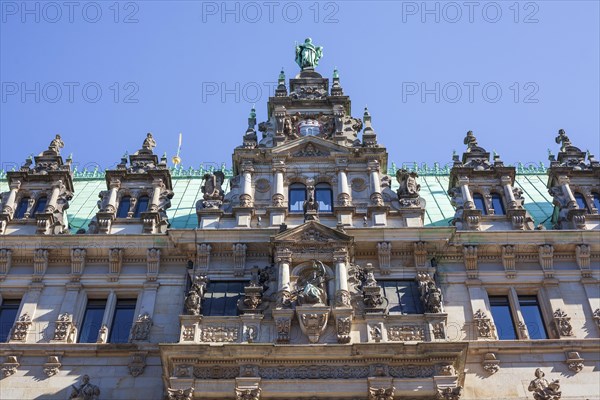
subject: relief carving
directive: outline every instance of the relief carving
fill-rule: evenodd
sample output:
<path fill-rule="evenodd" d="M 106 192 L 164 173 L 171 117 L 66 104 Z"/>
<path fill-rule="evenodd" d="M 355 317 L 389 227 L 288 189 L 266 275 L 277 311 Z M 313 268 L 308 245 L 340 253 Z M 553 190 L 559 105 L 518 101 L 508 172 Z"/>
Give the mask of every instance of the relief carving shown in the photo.
<path fill-rule="evenodd" d="M 528 387 L 528 391 L 533 392 L 534 400 L 558 400 L 561 398 L 560 385 L 559 380 L 555 380 L 549 383 L 544 377 L 545 375 L 543 371 L 538 367 L 535 372 L 536 378 L 530 382 Z"/>
<path fill-rule="evenodd" d="M 555 325 L 560 336 L 573 336 L 572 327 L 570 322 L 571 318 L 567 316 L 565 312 L 559 308 L 553 313 L 554 321 Z"/>
<path fill-rule="evenodd" d="M 206 326 L 201 328 L 201 342 L 237 342 L 239 337 L 239 327 L 220 327 Z"/>
<path fill-rule="evenodd" d="M 20 363 L 18 361 L 18 357 L 15 355 L 10 355 L 6 357 L 5 361 L 2 365 L 2 373 L 4 378 L 8 377 L 16 373 L 17 369 L 20 367 Z"/>
<path fill-rule="evenodd" d="M 237 388 L 235 389 L 236 395 L 236 400 L 259 400 L 260 398 L 261 389 L 260 388 L 250 389 L 243 389 Z"/>
<path fill-rule="evenodd" d="M 394 398 L 395 387 L 391 386 L 393 387 L 385 388 L 377 388 L 369 387 L 369 395 L 368 399 L 371 400 L 393 400 Z"/>
<path fill-rule="evenodd" d="M 193 395 L 194 389 L 192 386 L 191 388 L 183 390 L 184 389 L 174 389 L 168 388 L 167 391 L 168 396 L 168 400 L 191 400 L 193 399 Z"/>
<path fill-rule="evenodd" d="M 482 366 L 484 370 L 491 374 L 494 374 L 499 371 L 500 367 L 500 363 L 498 359 L 497 358 L 495 353 L 490 352 L 483 355 Z"/>
<path fill-rule="evenodd" d="M 49 355 L 47 361 L 43 366 L 43 372 L 49 377 L 53 376 L 57 374 L 62 364 L 60 361 L 60 356 L 54 355 Z"/>
<path fill-rule="evenodd" d="M 131 341 L 147 341 L 149 336 L 150 330 L 153 324 L 152 318 L 150 316 L 146 311 L 145 313 L 138 316 L 138 317 L 132 326 L 131 335 Z"/>
<path fill-rule="evenodd" d="M 477 336 L 484 338 L 493 338 L 493 327 L 490 319 L 482 309 L 478 309 L 475 313 L 473 318 L 475 322 L 477 331 Z"/>
<path fill-rule="evenodd" d="M 88 375 L 83 375 L 82 379 L 82 383 L 77 388 L 75 385 L 71 385 L 72 389 L 69 399 L 86 400 L 98 400 L 100 394 L 100 390 L 97 386 L 90 383 L 90 379 Z"/>
<path fill-rule="evenodd" d="M 68 313 L 64 313 L 59 315 L 57 322 L 56 320 L 56 325 L 54 333 L 53 340 L 61 341 L 65 341 L 69 336 L 73 327 L 72 316 Z"/>
<path fill-rule="evenodd" d="M 12 331 L 11 340 L 20 341 L 25 341 L 28 331 L 28 330 L 32 323 L 31 318 L 27 312 L 19 317 L 15 323 Z"/>
<path fill-rule="evenodd" d="M 402 326 L 391 326 L 387 327 L 388 340 L 393 341 L 420 341 L 424 340 L 424 331 L 422 327 L 414 325 L 406 325 Z"/>

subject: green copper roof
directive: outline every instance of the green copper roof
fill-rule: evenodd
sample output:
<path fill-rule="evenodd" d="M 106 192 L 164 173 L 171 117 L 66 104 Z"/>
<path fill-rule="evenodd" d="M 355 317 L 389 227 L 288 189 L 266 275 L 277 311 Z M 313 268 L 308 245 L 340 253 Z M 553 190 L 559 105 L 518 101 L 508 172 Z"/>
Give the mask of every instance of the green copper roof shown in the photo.
<path fill-rule="evenodd" d="M 173 188 L 174 196 L 171 202 L 173 206 L 167 211 L 172 229 L 192 229 L 197 227 L 197 218 L 195 210 L 196 201 L 202 197 L 201 189 L 202 175 L 210 168 L 190 169 L 181 168 L 173 171 Z M 419 171 L 421 188 L 420 194 L 426 201 L 425 226 L 447 226 L 454 215 L 454 209 L 446 192 L 449 184 L 449 170 L 445 168 L 412 165 L 410 169 Z M 67 212 L 72 234 L 81 228 L 87 229 L 88 224 L 97 212 L 98 195 L 102 190 L 106 190 L 106 183 L 102 172 L 77 172 L 74 181 L 75 193 Z M 548 228 L 551 228 L 550 218 L 553 211 L 552 199 L 547 190 L 545 169 L 535 166 L 527 167 L 517 167 L 516 187 L 522 189 L 525 200 L 524 206 L 534 219 L 536 225 L 542 223 Z M 0 178 L 0 192 L 8 191 L 8 187 L 5 179 Z M 223 170 L 227 177 L 231 178 L 231 171 L 224 167 L 218 168 Z M 398 187 L 397 181 L 393 178 L 391 190 L 396 191 Z M 388 173 L 393 176 L 396 168 L 392 163 Z M 224 185 L 225 192 L 229 190 L 227 179 Z"/>

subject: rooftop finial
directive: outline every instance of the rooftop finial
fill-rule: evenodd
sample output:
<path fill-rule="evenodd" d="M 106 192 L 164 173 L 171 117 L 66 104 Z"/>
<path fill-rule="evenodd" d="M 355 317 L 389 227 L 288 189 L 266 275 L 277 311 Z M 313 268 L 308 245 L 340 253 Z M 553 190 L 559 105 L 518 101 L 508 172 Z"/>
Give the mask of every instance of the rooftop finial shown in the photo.
<path fill-rule="evenodd" d="M 278 77 L 278 84 L 285 84 L 285 75 L 283 67 L 282 66 L 280 73 Z"/>
<path fill-rule="evenodd" d="M 334 67 L 333 75 L 333 79 L 339 79 L 339 73 L 337 67 Z"/>
<path fill-rule="evenodd" d="M 312 42 L 312 38 L 306 38 L 304 43 L 300 45 L 296 44 L 295 49 L 295 60 L 302 70 L 309 69 L 313 69 L 317 66 L 319 61 L 323 55 L 323 48 L 320 46 L 315 46 Z"/>
<path fill-rule="evenodd" d="M 181 162 L 180 153 L 182 142 L 182 134 L 180 131 L 179 135 L 178 144 L 178 148 L 175 156 L 172 157 L 172 163 L 176 166 L 180 164 Z"/>

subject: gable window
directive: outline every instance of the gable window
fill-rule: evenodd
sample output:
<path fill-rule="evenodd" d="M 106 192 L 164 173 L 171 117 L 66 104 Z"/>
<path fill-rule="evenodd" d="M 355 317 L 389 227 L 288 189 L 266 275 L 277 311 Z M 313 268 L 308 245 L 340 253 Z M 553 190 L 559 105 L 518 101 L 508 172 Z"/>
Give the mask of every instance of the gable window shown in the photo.
<path fill-rule="evenodd" d="M 289 186 L 289 197 L 288 195 L 289 203 L 289 212 L 303 212 L 303 204 L 306 199 L 307 195 L 306 186 L 301 183 L 294 183 Z"/>
<path fill-rule="evenodd" d="M 574 196 L 579 209 L 586 210 L 587 213 L 588 211 L 588 210 L 586 202 L 584 197 L 581 193 L 577 192 L 573 194 L 575 195 Z"/>
<path fill-rule="evenodd" d="M 504 206 L 502 201 L 502 197 L 498 194 L 494 192 L 491 196 L 492 206 L 494 210 L 494 214 L 497 215 L 504 215 L 506 214 Z"/>
<path fill-rule="evenodd" d="M 143 195 L 138 198 L 134 215 L 132 216 L 135 218 L 139 218 L 141 215 L 141 213 L 146 212 L 148 208 L 149 202 L 149 198 L 147 195 Z"/>
<path fill-rule="evenodd" d="M 106 300 L 97 300 L 92 299 L 88 300 L 79 337 L 79 343 L 96 343 L 103 319 L 106 307 Z"/>
<path fill-rule="evenodd" d="M 20 304 L 20 300 L 4 299 L 0 307 L 0 343 L 6 342 L 8 341 L 10 332 L 15 322 Z"/>
<path fill-rule="evenodd" d="M 393 314 L 420 314 L 424 313 L 417 284 L 415 281 L 401 280 L 382 280 L 379 281 L 384 293 L 384 295 L 388 301 L 388 311 Z"/>
<path fill-rule="evenodd" d="M 23 219 L 27 210 L 29 206 L 30 198 L 28 197 L 23 197 L 19 202 L 14 215 L 14 219 Z"/>
<path fill-rule="evenodd" d="M 134 318 L 136 303 L 136 299 L 118 299 L 115 307 L 115 311 L 111 328 L 110 336 L 108 341 L 111 343 L 126 343 L 129 341 L 129 337 Z"/>
<path fill-rule="evenodd" d="M 592 193 L 593 203 L 597 211 L 596 212 L 600 214 L 600 194 L 598 193 Z"/>
<path fill-rule="evenodd" d="M 484 196 L 478 193 L 473 194 L 473 201 L 476 209 L 480 210 L 482 213 L 482 215 L 487 215 L 487 211 L 485 206 L 485 202 L 483 197 Z"/>
<path fill-rule="evenodd" d="M 244 291 L 244 282 L 236 281 L 217 281 L 209 283 L 202 304 L 202 315 L 207 316 L 237 316 L 237 301 L 241 298 Z"/>
<path fill-rule="evenodd" d="M 319 205 L 319 212 L 332 212 L 333 196 L 331 188 L 329 184 L 325 183 L 320 183 L 315 186 L 315 199 Z"/>
<path fill-rule="evenodd" d="M 43 196 L 38 199 L 34 207 L 33 211 L 31 215 L 32 217 L 36 217 L 34 216 L 39 213 L 43 213 L 46 207 L 47 203 L 47 197 Z"/>
<path fill-rule="evenodd" d="M 129 196 L 123 196 L 120 201 L 119 206 L 117 212 L 117 218 L 127 218 L 131 204 L 131 197 Z"/>

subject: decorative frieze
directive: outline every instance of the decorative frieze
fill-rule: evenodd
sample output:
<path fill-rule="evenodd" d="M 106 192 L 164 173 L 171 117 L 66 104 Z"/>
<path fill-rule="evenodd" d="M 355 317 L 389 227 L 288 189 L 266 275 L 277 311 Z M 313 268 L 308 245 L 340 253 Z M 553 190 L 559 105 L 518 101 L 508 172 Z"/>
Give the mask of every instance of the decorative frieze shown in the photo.
<path fill-rule="evenodd" d="M 47 359 L 47 361 L 43 366 L 43 372 L 49 377 L 56 375 L 62 365 L 61 360 L 61 356 L 59 355 L 49 355 Z"/>
<path fill-rule="evenodd" d="M 12 250 L 8 249 L 0 249 L 0 281 L 4 280 L 6 276 L 10 270 L 12 263 Z"/>
<path fill-rule="evenodd" d="M 545 374 L 540 368 L 537 368 L 535 372 L 535 379 L 531 381 L 528 387 L 528 392 L 533 392 L 533 396 L 535 400 L 560 400 L 561 396 L 560 385 L 559 380 L 554 380 L 550 382 L 544 378 Z"/>
<path fill-rule="evenodd" d="M 497 358 L 495 353 L 489 352 L 484 354 L 482 362 L 482 366 L 484 370 L 491 374 L 494 374 L 499 371 L 500 367 L 500 362 Z"/>
<path fill-rule="evenodd" d="M 147 250 L 147 281 L 156 281 L 159 272 L 160 264 L 161 250 L 156 248 L 151 248 Z"/>
<path fill-rule="evenodd" d="M 576 245 L 575 251 L 576 249 L 576 260 L 577 264 L 581 271 L 583 277 L 588 278 L 592 278 L 592 272 L 590 268 L 590 246 L 586 244 Z"/>
<path fill-rule="evenodd" d="M 565 312 L 559 308 L 559 309 L 555 310 L 553 315 L 554 323 L 556 327 L 558 333 L 560 337 L 569 336 L 573 336 L 572 326 L 570 322 L 571 318 Z"/>
<path fill-rule="evenodd" d="M 554 276 L 553 264 L 554 256 L 554 249 L 552 245 L 542 245 L 538 247 L 539 262 L 541 267 L 543 271 L 546 278 L 553 278 Z"/>
<path fill-rule="evenodd" d="M 474 319 L 477 335 L 477 337 L 488 338 L 493 338 L 493 327 L 490 319 L 485 312 L 479 309 L 474 313 L 473 319 Z"/>
<path fill-rule="evenodd" d="M 71 251 L 71 282 L 77 282 L 79 281 L 85 267 L 86 257 L 87 252 L 86 249 L 80 248 L 72 248 Z"/>
<path fill-rule="evenodd" d="M 423 341 L 425 337 L 424 333 L 424 329 L 420 326 L 414 325 L 404 325 L 400 326 L 386 326 L 388 340 L 393 341 Z"/>
<path fill-rule="evenodd" d="M 57 341 L 66 342 L 70 343 L 69 339 L 72 333 L 73 329 L 72 315 L 68 313 L 60 314 L 55 324 L 55 329 L 53 337 L 53 340 Z"/>
<path fill-rule="evenodd" d="M 506 277 L 510 279 L 514 279 L 516 275 L 515 264 L 516 254 L 514 245 L 502 245 L 502 264 L 504 268 Z"/>
<path fill-rule="evenodd" d="M 130 353 L 130 360 L 128 365 L 129 373 L 134 377 L 142 375 L 146 366 L 146 360 L 148 352 L 144 351 L 136 351 Z"/>
<path fill-rule="evenodd" d="M 123 258 L 123 249 L 117 248 L 109 249 L 109 272 L 108 277 L 109 281 L 118 281 L 121 270 Z"/>
<path fill-rule="evenodd" d="M 146 312 L 137 317 L 137 318 L 133 324 L 131 330 L 130 341 L 148 341 L 149 336 L 151 328 L 153 324 L 151 316 Z"/>
<path fill-rule="evenodd" d="M 583 362 L 584 360 L 577 351 L 571 351 L 566 353 L 566 362 L 569 369 L 570 370 L 576 373 L 580 372 L 583 368 L 584 366 Z"/>
<path fill-rule="evenodd" d="M 244 272 L 246 260 L 247 245 L 241 243 L 237 243 L 232 245 L 233 257 L 233 266 L 234 276 L 240 277 L 244 276 Z"/>
<path fill-rule="evenodd" d="M 32 322 L 30 315 L 26 312 L 20 316 L 15 322 L 12 330 L 11 337 L 11 341 L 25 341 L 26 339 L 29 328 L 31 326 Z"/>
<path fill-rule="evenodd" d="M 478 271 L 477 246 L 473 245 L 465 245 L 463 248 L 463 252 L 464 262 L 466 270 L 467 276 L 469 278 L 478 278 Z"/>
<path fill-rule="evenodd" d="M 33 282 L 41 282 L 46 271 L 48 266 L 49 252 L 45 249 L 36 249 L 34 252 L 34 272 L 32 278 Z"/>
<path fill-rule="evenodd" d="M 391 250 L 392 246 L 390 242 L 379 242 L 377 245 L 380 272 L 383 274 L 389 274 L 391 270 Z"/>
<path fill-rule="evenodd" d="M 19 356 L 20 355 L 7 355 L 5 361 L 2 365 L 2 374 L 4 378 L 8 377 L 16 373 L 17 369 L 21 366 L 18 360 Z"/>
<path fill-rule="evenodd" d="M 369 395 L 368 400 L 393 400 L 394 397 L 395 387 L 392 386 L 387 388 L 375 388 L 370 386 L 369 389 Z"/>
<path fill-rule="evenodd" d="M 239 336 L 239 327 L 213 326 L 202 326 L 200 336 L 200 340 L 203 342 L 215 342 L 219 343 L 224 342 L 238 342 Z"/>

